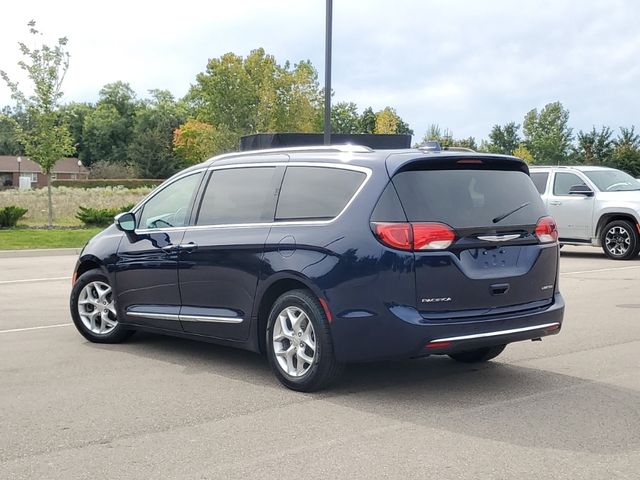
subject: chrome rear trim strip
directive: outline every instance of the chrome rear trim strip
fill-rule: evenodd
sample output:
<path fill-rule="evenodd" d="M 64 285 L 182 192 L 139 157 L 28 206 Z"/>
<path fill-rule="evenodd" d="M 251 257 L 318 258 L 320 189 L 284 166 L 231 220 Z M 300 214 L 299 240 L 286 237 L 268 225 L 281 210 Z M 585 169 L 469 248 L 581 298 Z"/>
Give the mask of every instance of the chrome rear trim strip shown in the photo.
<path fill-rule="evenodd" d="M 521 234 L 510 234 L 506 235 L 494 235 L 478 236 L 477 238 L 480 240 L 494 242 L 502 242 L 512 240 L 521 237 Z"/>
<path fill-rule="evenodd" d="M 217 323 L 230 323 L 235 324 L 242 323 L 244 319 L 242 318 L 208 316 L 188 315 L 167 314 L 135 311 L 133 312 L 127 312 L 128 316 L 162 320 L 183 321 Z"/>
<path fill-rule="evenodd" d="M 428 343 L 443 342 L 448 342 L 465 340 L 469 340 L 488 337 L 506 335 L 542 329 L 561 325 L 557 322 L 544 324 L 533 326 L 499 331 L 468 335 L 435 339 Z"/>

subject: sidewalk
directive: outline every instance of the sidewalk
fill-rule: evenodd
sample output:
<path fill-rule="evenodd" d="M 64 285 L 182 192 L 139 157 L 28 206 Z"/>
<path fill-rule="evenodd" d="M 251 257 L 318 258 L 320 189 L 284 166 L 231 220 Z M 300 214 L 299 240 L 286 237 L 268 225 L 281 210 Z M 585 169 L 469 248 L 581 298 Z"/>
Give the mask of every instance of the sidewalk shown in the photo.
<path fill-rule="evenodd" d="M 56 256 L 74 255 L 78 256 L 83 248 L 58 248 L 56 249 L 41 249 L 9 250 L 0 250 L 0 258 L 10 258 L 33 257 Z"/>

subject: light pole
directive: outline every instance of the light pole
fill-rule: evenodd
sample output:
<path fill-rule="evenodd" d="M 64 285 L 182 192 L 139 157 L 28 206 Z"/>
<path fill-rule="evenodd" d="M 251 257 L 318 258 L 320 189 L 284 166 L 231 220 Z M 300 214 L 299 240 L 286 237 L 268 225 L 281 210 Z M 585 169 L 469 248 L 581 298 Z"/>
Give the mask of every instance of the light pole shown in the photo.
<path fill-rule="evenodd" d="M 18 169 L 18 187 L 20 187 L 21 168 L 22 159 L 21 156 L 19 156 L 17 157 Z"/>
<path fill-rule="evenodd" d="M 324 145 L 331 145 L 331 65 L 332 43 L 332 0 L 326 0 L 326 24 L 325 47 L 325 78 L 324 101 Z"/>

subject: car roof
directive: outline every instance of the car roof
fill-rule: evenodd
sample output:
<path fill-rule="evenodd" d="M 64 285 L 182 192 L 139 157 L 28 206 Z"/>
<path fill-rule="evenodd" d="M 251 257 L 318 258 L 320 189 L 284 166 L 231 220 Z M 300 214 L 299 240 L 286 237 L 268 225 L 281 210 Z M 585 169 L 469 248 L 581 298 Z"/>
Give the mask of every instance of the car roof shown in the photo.
<path fill-rule="evenodd" d="M 319 146 L 284 148 L 236 152 L 216 156 L 198 165 L 191 167 L 191 169 L 213 166 L 237 165 L 274 162 L 295 162 L 316 163 L 320 165 L 324 163 L 337 163 L 365 167 L 375 170 L 386 168 L 391 176 L 405 165 L 415 160 L 422 160 L 452 158 L 499 158 L 520 164 L 525 164 L 522 160 L 511 156 L 479 153 L 470 151 L 427 151 L 419 149 L 384 149 L 374 150 L 368 147 L 356 145 L 334 145 L 330 146 Z"/>

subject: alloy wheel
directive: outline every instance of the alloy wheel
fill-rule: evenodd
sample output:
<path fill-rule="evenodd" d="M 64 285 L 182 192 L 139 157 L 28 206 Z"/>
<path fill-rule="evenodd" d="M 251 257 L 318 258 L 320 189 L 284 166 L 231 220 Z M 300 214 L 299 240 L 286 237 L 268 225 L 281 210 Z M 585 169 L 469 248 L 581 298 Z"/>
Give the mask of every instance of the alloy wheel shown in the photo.
<path fill-rule="evenodd" d="M 605 246 L 610 253 L 615 256 L 621 256 L 625 255 L 631 246 L 631 235 L 624 227 L 618 226 L 614 226 L 608 230 L 605 236 Z"/>
<path fill-rule="evenodd" d="M 292 377 L 302 377 L 309 371 L 315 359 L 317 349 L 315 331 L 307 313 L 298 307 L 290 306 L 282 310 L 277 317 L 273 327 L 273 348 L 277 362 L 282 371 Z"/>
<path fill-rule="evenodd" d="M 99 281 L 93 281 L 84 286 L 79 295 L 77 305 L 80 318 L 85 327 L 94 334 L 103 335 L 110 333 L 117 325 L 116 310 L 111 287 L 106 283 Z"/>

